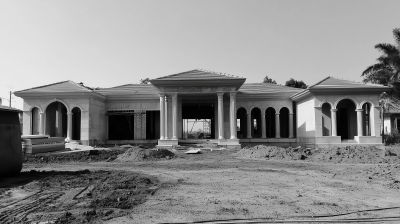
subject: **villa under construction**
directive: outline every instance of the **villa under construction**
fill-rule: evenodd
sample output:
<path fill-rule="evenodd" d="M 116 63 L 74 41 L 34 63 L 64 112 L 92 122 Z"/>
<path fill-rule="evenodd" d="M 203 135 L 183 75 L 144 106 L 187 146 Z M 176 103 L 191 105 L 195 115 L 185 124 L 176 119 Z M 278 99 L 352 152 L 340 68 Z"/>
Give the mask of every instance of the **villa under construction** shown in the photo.
<path fill-rule="evenodd" d="M 239 147 L 241 143 L 264 143 L 284 146 L 289 145 L 308 144 L 325 146 L 349 144 L 380 144 L 381 140 L 378 98 L 380 93 L 387 91 L 388 87 L 377 85 L 360 83 L 328 77 L 306 89 L 300 89 L 266 83 L 245 83 L 246 79 L 202 70 L 193 70 L 150 80 L 150 84 L 130 84 L 109 88 L 92 88 L 70 81 L 66 81 L 19 91 L 13 94 L 24 99 L 23 120 L 23 135 L 47 134 L 53 137 L 64 137 L 68 140 L 86 144 L 95 139 L 109 144 L 130 143 L 156 143 L 160 146 L 173 146 L 192 139 L 205 140 L 232 147 Z"/>

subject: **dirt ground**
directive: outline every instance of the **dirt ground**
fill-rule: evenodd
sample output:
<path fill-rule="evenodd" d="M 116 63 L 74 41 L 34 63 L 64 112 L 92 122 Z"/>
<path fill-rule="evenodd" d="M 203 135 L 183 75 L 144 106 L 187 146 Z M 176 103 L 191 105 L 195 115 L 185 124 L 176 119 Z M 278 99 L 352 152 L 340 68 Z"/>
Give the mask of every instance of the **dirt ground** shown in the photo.
<path fill-rule="evenodd" d="M 400 217 L 400 157 L 397 153 L 398 145 L 385 150 L 370 149 L 369 155 L 360 159 L 360 149 L 355 148 L 327 150 L 304 149 L 290 149 L 286 154 L 280 149 L 275 149 L 269 152 L 271 148 L 265 147 L 238 150 L 202 150 L 203 154 L 185 154 L 181 151 L 175 151 L 173 156 L 165 154 L 165 158 L 134 160 L 127 159 L 132 153 L 120 152 L 115 159 L 85 160 L 62 162 L 51 160 L 47 162 L 30 162 L 24 164 L 23 173 L 24 178 L 4 179 L 0 182 L 0 223 L 21 222 L 36 223 L 40 222 L 55 223 L 144 223 L 187 222 L 207 220 L 242 219 L 264 218 L 264 220 L 319 220 L 360 219 L 375 218 L 378 224 L 383 217 L 397 224 L 400 219 L 386 217 Z M 382 158 L 371 160 L 374 155 Z"/>

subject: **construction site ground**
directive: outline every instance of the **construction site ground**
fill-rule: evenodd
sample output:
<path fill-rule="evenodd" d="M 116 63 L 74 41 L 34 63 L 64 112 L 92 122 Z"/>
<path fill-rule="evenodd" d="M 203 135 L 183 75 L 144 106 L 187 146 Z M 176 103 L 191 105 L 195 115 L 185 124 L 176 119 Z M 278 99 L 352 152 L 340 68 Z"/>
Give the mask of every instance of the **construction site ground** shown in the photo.
<path fill-rule="evenodd" d="M 400 156 L 397 145 L 387 150 L 369 150 L 371 155 L 381 159 L 364 159 L 353 149 L 316 150 L 303 148 L 297 149 L 286 149 L 262 146 L 255 146 L 247 149 L 237 150 L 202 150 L 202 154 L 185 154 L 183 150 L 174 151 L 172 155 L 165 151 L 154 157 L 151 151 L 136 147 L 129 149 L 114 149 L 99 155 L 82 154 L 79 158 L 71 159 L 64 155 L 60 158 L 46 155 L 38 155 L 26 157 L 22 175 L 3 179 L 0 183 L 0 223 L 26 222 L 33 223 L 145 223 L 185 222 L 210 220 L 242 219 L 276 220 L 338 220 L 342 219 L 367 220 L 389 220 L 393 223 L 399 223 L 399 219 L 389 217 L 400 217 Z"/>

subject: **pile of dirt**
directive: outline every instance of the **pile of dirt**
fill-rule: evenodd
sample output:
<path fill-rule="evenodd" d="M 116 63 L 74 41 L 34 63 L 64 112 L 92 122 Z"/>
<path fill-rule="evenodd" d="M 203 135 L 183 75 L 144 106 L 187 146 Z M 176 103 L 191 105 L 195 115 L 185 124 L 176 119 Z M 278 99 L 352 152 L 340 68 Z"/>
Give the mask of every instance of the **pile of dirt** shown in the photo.
<path fill-rule="evenodd" d="M 337 146 L 325 149 L 315 149 L 300 147 L 293 148 L 291 147 L 285 148 L 274 146 L 258 145 L 256 146 L 244 148 L 232 155 L 247 158 L 280 160 L 302 160 L 316 162 L 343 163 L 400 163 L 400 147 L 396 146 L 386 146 L 385 149 L 381 149 L 374 146 L 359 146 L 357 145 L 341 147 L 337 147 Z"/>
<path fill-rule="evenodd" d="M 250 158 L 260 159 L 265 158 L 265 159 L 284 160 L 304 160 L 308 158 L 308 156 L 312 154 L 311 149 L 303 148 L 299 147 L 295 148 L 288 147 L 290 148 L 284 148 L 276 146 L 258 145 L 257 146 L 249 147 L 244 148 L 233 154 L 235 156 Z"/>
<path fill-rule="evenodd" d="M 118 155 L 116 161 L 126 162 L 135 161 L 144 161 L 166 159 L 170 159 L 175 158 L 175 154 L 170 151 L 166 149 L 149 149 L 141 148 L 136 146 L 128 149 L 122 154 Z"/>
<path fill-rule="evenodd" d="M 118 155 L 124 153 L 127 149 L 118 147 L 119 148 L 112 148 L 109 150 L 95 150 L 80 152 L 62 153 L 49 153 L 27 154 L 24 155 L 24 163 L 33 163 L 37 164 L 48 163 L 56 163 L 71 162 L 75 161 L 80 162 L 87 162 L 108 161 L 112 161 L 116 159 Z"/>
<path fill-rule="evenodd" d="M 158 180 L 153 177 L 131 172 L 119 171 L 99 171 L 91 172 L 87 170 L 74 172 L 57 172 L 53 171 L 47 172 L 22 172 L 19 177 L 19 182 L 1 187 L 10 189 L 0 195 L 0 221 L 11 222 L 15 221 L 32 223 L 48 221 L 55 223 L 72 223 L 95 222 L 125 215 L 135 206 L 145 202 L 148 196 L 154 194 L 160 186 Z M 17 195 L 28 195 L 23 199 Z M 20 188 L 15 188 L 15 184 L 20 184 Z M 28 181 L 24 181 L 25 175 Z"/>
<path fill-rule="evenodd" d="M 352 145 L 354 146 L 338 147 L 337 146 L 327 149 L 321 149 L 316 151 L 311 158 L 311 161 L 320 162 L 345 163 L 368 163 L 372 164 L 377 163 L 398 163 L 400 160 L 400 152 L 399 148 L 389 147 L 385 147 L 385 149 L 381 149 L 374 146 L 364 146 Z"/>

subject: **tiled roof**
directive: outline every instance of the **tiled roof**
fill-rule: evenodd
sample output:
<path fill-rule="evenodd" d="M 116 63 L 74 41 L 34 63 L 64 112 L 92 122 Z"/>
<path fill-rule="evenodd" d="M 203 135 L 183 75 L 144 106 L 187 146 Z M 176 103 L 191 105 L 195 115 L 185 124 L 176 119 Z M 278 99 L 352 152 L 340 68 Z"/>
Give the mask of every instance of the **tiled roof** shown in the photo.
<path fill-rule="evenodd" d="M 328 77 L 315 84 L 308 87 L 308 89 L 324 88 L 381 88 L 384 86 L 380 85 L 374 84 L 369 84 L 346 80 L 344 80 L 336 78 L 330 77 Z"/>
<path fill-rule="evenodd" d="M 156 94 L 159 92 L 158 91 L 153 85 L 149 84 L 128 84 L 126 85 L 118 86 L 109 88 L 105 88 L 94 90 L 94 92 L 96 92 L 105 96 L 120 95 L 142 94 Z"/>
<path fill-rule="evenodd" d="M 239 93 L 248 94 L 253 94 L 272 93 L 289 93 L 294 94 L 299 92 L 303 90 L 303 89 L 296 88 L 284 86 L 276 84 L 266 83 L 244 83 L 238 91 Z"/>
<path fill-rule="evenodd" d="M 75 83 L 76 82 L 70 81 L 62 81 L 64 82 L 60 82 L 42 86 L 32 88 L 19 91 L 15 92 L 16 93 L 47 93 L 66 92 L 92 92 L 92 89 L 83 85 Z"/>
<path fill-rule="evenodd" d="M 179 81 L 186 80 L 208 80 L 212 79 L 219 80 L 223 79 L 227 80 L 232 79 L 245 79 L 241 77 L 236 77 L 220 73 L 213 72 L 200 70 L 199 69 L 195 69 L 195 70 L 188 71 L 176 74 L 166 76 L 157 78 L 153 80 Z"/>
<path fill-rule="evenodd" d="M 0 105 L 0 111 L 8 111 L 17 112 L 21 112 L 21 110 L 15 108 L 2 105 Z"/>

